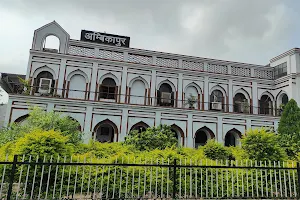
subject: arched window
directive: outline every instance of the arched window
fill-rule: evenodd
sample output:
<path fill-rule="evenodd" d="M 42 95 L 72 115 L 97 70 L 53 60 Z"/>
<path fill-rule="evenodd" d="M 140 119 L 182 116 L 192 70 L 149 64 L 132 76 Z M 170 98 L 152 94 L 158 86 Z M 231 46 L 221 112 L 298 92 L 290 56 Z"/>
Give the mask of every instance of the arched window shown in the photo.
<path fill-rule="evenodd" d="M 131 131 L 134 130 L 138 131 L 138 133 L 140 133 L 145 132 L 148 127 L 149 127 L 146 123 L 142 122 L 140 122 L 132 126 Z"/>
<path fill-rule="evenodd" d="M 234 98 L 234 112 L 243 113 L 249 113 L 250 109 L 248 108 L 250 108 L 248 102 L 248 101 L 245 96 L 245 95 L 241 93 L 237 93 Z"/>
<path fill-rule="evenodd" d="M 99 100 L 100 98 L 107 99 L 116 99 L 117 88 L 116 83 L 114 80 L 115 79 L 109 78 L 105 78 L 102 82 L 100 87 L 99 94 Z"/>
<path fill-rule="evenodd" d="M 163 83 L 160 87 L 158 91 L 157 92 L 157 105 L 164 106 L 174 106 L 174 92 L 172 91 L 172 87 L 167 83 Z"/>
<path fill-rule="evenodd" d="M 50 35 L 46 37 L 43 44 L 43 51 L 45 51 L 53 53 L 58 53 L 59 51 L 60 45 L 60 41 L 58 37 L 51 35 Z"/>
<path fill-rule="evenodd" d="M 224 110 L 224 100 L 223 93 L 219 90 L 215 90 L 211 93 L 210 98 L 210 109 L 213 110 Z"/>
<path fill-rule="evenodd" d="M 177 140 L 178 141 L 178 145 L 184 146 L 184 141 L 185 143 L 184 138 L 185 140 L 184 135 L 184 133 L 180 127 L 174 124 L 171 126 L 171 131 L 173 132 L 174 136 Z"/>
<path fill-rule="evenodd" d="M 34 88 L 33 88 L 35 91 L 40 93 L 43 94 L 53 93 L 55 84 L 55 79 L 54 81 L 53 77 L 52 73 L 51 73 L 47 71 L 41 71 L 34 80 Z"/>
<path fill-rule="evenodd" d="M 141 80 L 135 80 L 132 85 L 130 89 L 130 96 L 128 97 L 131 104 L 145 104 L 146 100 L 145 98 L 146 90 L 145 83 Z"/>
<path fill-rule="evenodd" d="M 70 78 L 69 85 L 68 98 L 81 99 L 85 99 L 86 93 L 86 80 L 84 76 L 80 74 L 75 74 Z"/>
<path fill-rule="evenodd" d="M 199 130 L 196 132 L 195 139 L 195 148 L 198 148 L 199 146 L 203 146 L 207 143 L 208 139 L 207 134 L 204 130 Z"/>
<path fill-rule="evenodd" d="M 96 126 L 94 130 L 94 134 L 95 132 L 94 138 L 95 140 L 103 143 L 104 142 L 114 142 L 114 135 L 117 134 L 117 128 L 115 124 L 109 120 L 105 120 L 96 125 Z"/>
<path fill-rule="evenodd" d="M 196 110 L 199 106 L 200 108 L 200 101 L 198 97 L 198 92 L 196 87 L 191 85 L 186 88 L 185 95 L 185 99 L 184 103 L 186 108 L 196 108 Z"/>
<path fill-rule="evenodd" d="M 226 135 L 225 136 L 225 146 L 237 146 L 238 144 L 238 142 L 241 136 L 240 137 L 241 133 L 235 129 L 231 129 L 233 130 L 228 131 Z"/>
<path fill-rule="evenodd" d="M 272 115 L 272 102 L 271 98 L 267 95 L 263 95 L 260 100 L 259 103 L 260 107 L 259 112 L 260 110 L 260 114 L 271 115 Z"/>

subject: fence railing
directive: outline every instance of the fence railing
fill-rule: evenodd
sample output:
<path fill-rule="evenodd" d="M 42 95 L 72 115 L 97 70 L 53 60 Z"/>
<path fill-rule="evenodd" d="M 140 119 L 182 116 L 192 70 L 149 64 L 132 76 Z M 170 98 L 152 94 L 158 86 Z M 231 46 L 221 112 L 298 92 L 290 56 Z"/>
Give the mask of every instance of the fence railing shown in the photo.
<path fill-rule="evenodd" d="M 48 89 L 48 92 L 43 93 L 39 91 L 40 87 L 36 86 L 31 86 L 27 89 L 20 87 L 18 91 L 15 91 L 16 94 L 23 94 L 37 96 L 52 97 L 57 98 L 72 99 L 93 101 L 97 101 L 119 103 L 124 103 L 136 105 L 145 105 L 165 107 L 171 107 L 183 109 L 206 110 L 222 112 L 242 113 L 247 114 L 255 114 L 275 116 L 280 116 L 283 110 L 281 108 L 277 108 L 270 106 L 261 107 L 251 106 L 249 102 L 240 102 L 232 104 L 225 103 L 225 98 L 221 99 L 220 102 L 207 102 L 203 101 L 202 97 L 195 97 L 192 104 L 190 103 L 191 101 L 186 98 L 182 100 L 174 97 L 173 98 L 165 99 L 161 97 L 151 97 L 147 95 L 136 95 L 120 94 L 116 92 L 112 93 L 106 92 L 97 92 L 78 90 L 73 89 L 51 88 Z"/>
<path fill-rule="evenodd" d="M 101 159 L 76 157 L 30 156 L 26 155 L 20 156 L 15 155 L 11 161 L 7 161 L 0 162 L 1 176 L 0 198 L 3 199 L 242 199 L 251 199 L 260 198 L 275 199 L 279 198 L 284 199 L 294 199 L 299 198 L 300 174 L 300 166 L 293 162 L 274 162 L 266 161 L 262 162 L 250 161 L 232 161 L 190 160 L 182 159 L 178 160 L 168 159 L 147 160 L 139 158 L 119 158 L 115 160 L 99 163 Z"/>

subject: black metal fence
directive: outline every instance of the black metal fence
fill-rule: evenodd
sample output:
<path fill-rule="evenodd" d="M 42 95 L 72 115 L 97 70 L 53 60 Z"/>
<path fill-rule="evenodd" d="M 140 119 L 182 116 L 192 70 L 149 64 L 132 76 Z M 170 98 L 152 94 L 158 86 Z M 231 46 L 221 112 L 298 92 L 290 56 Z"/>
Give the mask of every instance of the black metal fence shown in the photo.
<path fill-rule="evenodd" d="M 1 199 L 299 199 L 300 173 L 300 166 L 293 162 L 271 162 L 241 161 L 181 160 L 163 159 L 151 160 L 128 158 L 116 158 L 116 160 L 110 162 L 100 163 L 101 159 L 77 157 L 61 157 L 45 156 L 41 158 L 33 156 L 22 155 L 24 156 L 14 156 L 12 161 L 8 157 L 6 161 L 0 162 L 1 181 L 0 194 Z"/>

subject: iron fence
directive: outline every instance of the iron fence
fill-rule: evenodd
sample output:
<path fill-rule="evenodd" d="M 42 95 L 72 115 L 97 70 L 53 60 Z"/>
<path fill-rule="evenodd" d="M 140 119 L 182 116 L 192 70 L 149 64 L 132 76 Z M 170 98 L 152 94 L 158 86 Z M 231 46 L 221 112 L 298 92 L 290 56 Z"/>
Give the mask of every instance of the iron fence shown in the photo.
<path fill-rule="evenodd" d="M 128 158 L 118 158 L 112 161 L 99 163 L 100 159 L 77 157 L 63 157 L 45 156 L 41 158 L 37 156 L 28 156 L 26 155 L 20 156 L 15 155 L 12 160 L 7 157 L 6 161 L 0 162 L 1 181 L 0 194 L 1 199 L 299 199 L 300 173 L 300 165 L 296 166 L 296 162 L 278 162 L 234 161 L 188 160 L 164 159 L 151 160 Z"/>

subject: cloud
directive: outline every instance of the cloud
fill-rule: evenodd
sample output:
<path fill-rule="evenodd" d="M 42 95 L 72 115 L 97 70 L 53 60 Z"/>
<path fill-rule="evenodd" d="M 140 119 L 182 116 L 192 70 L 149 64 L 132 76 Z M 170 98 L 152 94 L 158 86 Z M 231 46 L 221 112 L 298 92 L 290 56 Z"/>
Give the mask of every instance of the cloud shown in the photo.
<path fill-rule="evenodd" d="M 28 52 L 31 46 L 33 31 L 47 23 L 55 20 L 75 39 L 79 39 L 81 29 L 100 31 L 105 31 L 109 33 L 131 36 L 131 47 L 204 57 L 260 64 L 267 64 L 269 59 L 295 46 L 296 42 L 288 39 L 296 32 L 300 32 L 296 25 L 297 21 L 295 17 L 295 12 L 291 12 L 291 5 L 298 1 L 264 0 L 214 0 L 163 0 L 91 0 L 87 1 L 75 0 L 70 1 L 56 0 L 47 1 L 43 0 L 1 0 L 0 5 L 0 46 L 6 48 L 0 48 L 0 63 L 1 71 L 20 73 L 25 73 L 27 68 Z"/>

